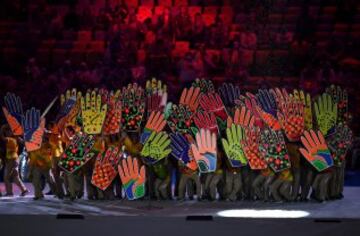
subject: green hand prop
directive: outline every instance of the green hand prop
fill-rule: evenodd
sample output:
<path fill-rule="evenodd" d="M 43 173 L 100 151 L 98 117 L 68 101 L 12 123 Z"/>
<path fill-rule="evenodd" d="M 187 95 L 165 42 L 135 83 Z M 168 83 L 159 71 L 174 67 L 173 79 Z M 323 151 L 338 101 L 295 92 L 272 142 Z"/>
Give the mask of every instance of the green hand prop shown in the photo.
<path fill-rule="evenodd" d="M 166 132 L 162 132 L 156 133 L 157 132 L 152 132 L 150 136 L 145 143 L 141 152 L 141 155 L 151 164 L 153 164 L 168 156 L 171 152 L 171 148 L 169 147 L 171 142 L 169 137 Z"/>
<path fill-rule="evenodd" d="M 323 93 L 314 104 L 315 115 L 317 123 L 318 126 L 323 135 L 326 136 L 330 130 L 331 129 L 335 127 L 337 119 L 337 104 L 333 102 L 329 94 Z"/>
<path fill-rule="evenodd" d="M 247 160 L 243 150 L 242 147 L 241 143 L 244 138 L 244 131 L 241 127 L 240 125 L 234 125 L 234 123 L 231 127 L 226 129 L 226 131 L 227 139 L 222 138 L 222 142 L 224 149 L 224 150 L 229 160 L 231 165 L 234 167 L 239 167 L 247 165 Z"/>

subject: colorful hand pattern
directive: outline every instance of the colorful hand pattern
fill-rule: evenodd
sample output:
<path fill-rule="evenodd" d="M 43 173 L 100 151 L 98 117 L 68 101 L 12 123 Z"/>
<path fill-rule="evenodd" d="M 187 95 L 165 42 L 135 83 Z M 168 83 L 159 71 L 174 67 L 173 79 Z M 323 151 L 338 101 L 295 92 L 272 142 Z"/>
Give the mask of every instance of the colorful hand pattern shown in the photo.
<path fill-rule="evenodd" d="M 198 165 L 199 169 L 201 173 L 206 173 L 213 172 L 216 170 L 217 162 L 217 154 L 216 135 L 211 133 L 210 130 L 206 130 L 202 129 L 196 135 L 196 144 L 192 144 L 191 146 L 194 157 Z"/>
<path fill-rule="evenodd" d="M 247 165 L 247 160 L 244 153 L 242 145 L 242 141 L 245 137 L 243 128 L 239 125 L 237 125 L 233 124 L 231 127 L 226 129 L 226 133 L 227 139 L 222 138 L 222 142 L 224 149 L 225 153 L 232 167 L 241 167 Z"/>
<path fill-rule="evenodd" d="M 128 158 L 122 160 L 122 165 L 121 163 L 118 167 L 118 171 L 120 176 L 120 178 L 123 184 L 123 188 L 128 200 L 135 200 L 141 198 L 145 195 L 145 183 L 146 179 L 145 166 L 141 166 L 141 168 L 139 168 L 138 160 L 137 159 L 130 156 L 126 157 Z"/>
<path fill-rule="evenodd" d="M 312 130 L 308 131 L 305 131 L 303 136 L 301 137 L 301 141 L 305 148 L 300 148 L 299 150 L 306 160 L 310 162 L 311 165 L 319 172 L 320 172 L 332 166 L 333 166 L 333 159 L 330 152 L 323 135 L 319 130 L 316 134 L 316 132 Z"/>

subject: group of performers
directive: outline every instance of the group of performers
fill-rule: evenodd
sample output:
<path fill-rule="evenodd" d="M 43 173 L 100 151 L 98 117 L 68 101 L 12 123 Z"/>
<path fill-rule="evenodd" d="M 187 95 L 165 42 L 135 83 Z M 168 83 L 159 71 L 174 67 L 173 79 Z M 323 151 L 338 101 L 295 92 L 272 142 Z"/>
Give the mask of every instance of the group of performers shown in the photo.
<path fill-rule="evenodd" d="M 167 86 L 157 79 L 148 80 L 145 88 L 133 83 L 119 90 L 95 89 L 82 92 L 72 89 L 61 95 L 56 118 L 51 122 L 45 122 L 46 110 L 42 115 L 38 109 L 32 107 L 24 112 L 20 97 L 11 93 L 5 95 L 3 110 L 7 123 L 1 127 L 0 136 L 6 145 L 6 155 L 3 162 L 7 197 L 13 195 L 12 180 L 20 189 L 23 196 L 29 192 L 21 180 L 19 172 L 19 158 L 24 157 L 29 168 L 28 176 L 34 186 L 34 200 L 43 199 L 44 186 L 48 184 L 53 194 L 60 199 L 67 198 L 73 200 L 84 197 L 84 190 L 89 200 L 124 198 L 131 200 L 146 198 L 169 199 L 225 200 L 232 201 L 244 199 L 270 201 L 306 201 L 310 198 L 320 202 L 342 198 L 346 154 L 352 143 L 352 133 L 348 126 L 350 121 L 347 92 L 338 86 L 331 85 L 321 94 L 313 96 L 301 90 L 288 91 L 280 88 L 259 89 L 257 93 L 246 92 L 230 83 L 224 83 L 216 90 L 211 80 L 196 79 L 190 88 L 184 88 L 178 103 L 168 102 Z"/>

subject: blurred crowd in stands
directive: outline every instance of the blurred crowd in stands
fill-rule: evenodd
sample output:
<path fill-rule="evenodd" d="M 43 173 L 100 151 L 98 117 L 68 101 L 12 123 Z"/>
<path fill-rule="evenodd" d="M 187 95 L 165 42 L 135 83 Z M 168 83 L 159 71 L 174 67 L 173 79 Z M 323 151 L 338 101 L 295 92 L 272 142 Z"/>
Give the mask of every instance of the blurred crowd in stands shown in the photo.
<path fill-rule="evenodd" d="M 350 104 L 355 120 L 359 119 L 360 107 L 359 85 L 357 81 L 360 68 L 360 3 L 355 0 L 241 0 L 107 0 L 4 0 L 0 9 L 0 91 L 2 95 L 9 90 L 20 95 L 24 101 L 44 109 L 54 96 L 71 87 L 83 89 L 94 87 L 119 87 L 133 81 L 143 83 L 146 78 L 154 77 L 166 81 L 169 86 L 170 97 L 177 98 L 182 88 L 197 77 L 213 79 L 215 83 L 232 82 L 239 85 L 245 90 L 253 91 L 265 86 L 277 86 L 290 88 L 301 87 L 308 91 L 315 93 L 332 83 L 338 84 L 349 89 Z M 355 132 L 358 136 L 359 127 L 358 122 L 353 122 Z"/>

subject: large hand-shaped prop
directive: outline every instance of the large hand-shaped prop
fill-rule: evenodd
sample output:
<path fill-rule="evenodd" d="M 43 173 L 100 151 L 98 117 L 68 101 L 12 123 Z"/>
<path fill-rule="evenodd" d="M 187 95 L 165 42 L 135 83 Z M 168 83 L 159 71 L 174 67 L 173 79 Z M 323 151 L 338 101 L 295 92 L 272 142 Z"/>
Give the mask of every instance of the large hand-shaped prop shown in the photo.
<path fill-rule="evenodd" d="M 196 135 L 196 144 L 192 144 L 191 146 L 194 157 L 198 165 L 199 169 L 201 173 L 206 173 L 213 172 L 216 170 L 217 162 L 217 152 L 216 135 L 211 133 L 210 130 L 206 130 L 202 129 Z"/>
<path fill-rule="evenodd" d="M 221 87 L 218 90 L 218 92 L 223 102 L 226 107 L 230 108 L 235 106 L 237 101 L 240 99 L 240 88 L 237 86 L 236 86 L 231 83 L 223 83 Z"/>
<path fill-rule="evenodd" d="M 227 120 L 227 125 L 228 129 L 232 124 L 239 125 L 244 128 L 254 126 L 255 121 L 255 117 L 252 115 L 250 110 L 243 106 L 240 107 L 235 109 L 235 112 L 233 120 L 230 116 L 229 116 Z"/>
<path fill-rule="evenodd" d="M 118 170 L 123 186 L 123 188 L 125 192 L 128 199 L 129 200 L 135 200 L 141 198 L 145 195 L 145 182 L 146 178 L 145 171 L 145 165 L 140 168 L 139 167 L 138 160 L 135 158 L 130 157 L 132 156 L 128 156 L 127 158 L 122 160 L 122 164 L 118 166 Z"/>
<path fill-rule="evenodd" d="M 159 132 L 161 133 L 152 132 L 150 136 L 145 143 L 143 147 L 141 152 L 141 156 L 145 158 L 146 162 L 150 164 L 154 164 L 159 161 L 166 157 L 171 153 L 170 144 L 171 142 L 166 132 Z"/>
<path fill-rule="evenodd" d="M 122 127 L 124 127 L 127 132 L 135 132 L 139 131 L 145 110 L 145 103 L 144 90 L 135 83 L 134 84 L 130 84 L 125 88 L 124 86 L 122 93 Z"/>
<path fill-rule="evenodd" d="M 195 125 L 196 125 L 198 129 L 208 129 L 213 133 L 217 135 L 219 131 L 218 132 L 218 127 L 214 113 L 210 113 L 205 111 L 197 111 L 195 114 L 194 119 Z"/>
<path fill-rule="evenodd" d="M 259 106 L 257 106 L 258 113 L 259 113 L 262 119 L 271 129 L 275 130 L 279 130 L 282 128 L 281 127 L 277 119 L 277 108 L 276 99 L 274 95 L 274 94 L 267 90 L 262 90 L 260 89 L 257 95 L 257 99 Z"/>
<path fill-rule="evenodd" d="M 289 99 L 290 96 L 289 95 L 285 88 L 281 89 L 277 88 L 273 89 L 270 89 L 269 91 L 273 98 L 275 98 L 277 108 L 279 107 L 281 103 Z"/>
<path fill-rule="evenodd" d="M 250 111 L 254 118 L 254 125 L 261 128 L 264 124 L 262 120 L 261 116 L 257 108 L 259 107 L 256 96 L 251 93 L 247 92 L 245 97 L 241 97 L 244 102 L 245 107 Z"/>
<path fill-rule="evenodd" d="M 200 98 L 200 105 L 203 110 L 214 113 L 216 117 L 218 117 L 222 122 L 226 122 L 227 118 L 228 118 L 228 114 L 224 105 L 219 95 L 219 94 L 213 92 L 211 93 L 203 94 Z"/>
<path fill-rule="evenodd" d="M 190 87 L 190 89 L 185 88 L 182 93 L 180 99 L 179 104 L 185 106 L 187 106 L 191 112 L 195 112 L 197 109 L 199 105 L 199 99 L 201 94 L 200 89 L 201 88 Z"/>
<path fill-rule="evenodd" d="M 171 111 L 169 117 L 167 121 L 169 126 L 173 133 L 174 132 L 178 132 L 182 134 L 190 135 L 190 136 L 196 133 L 197 133 L 197 129 L 193 119 L 193 114 L 189 109 L 189 107 L 184 105 L 180 104 L 179 105 L 173 104 L 171 108 Z"/>
<path fill-rule="evenodd" d="M 280 130 L 276 131 L 271 129 L 265 129 L 261 131 L 260 141 L 261 140 L 259 148 L 263 155 L 269 167 L 275 172 L 280 172 L 283 170 L 290 168 L 291 165 L 289 156 L 287 150 L 283 135 Z"/>
<path fill-rule="evenodd" d="M 340 167 L 342 163 L 345 159 L 347 152 L 352 144 L 352 132 L 348 126 L 345 124 L 341 123 L 336 126 L 335 131 L 333 134 L 329 135 L 326 139 L 328 146 L 333 158 L 335 166 Z"/>
<path fill-rule="evenodd" d="M 24 118 L 22 124 L 23 122 L 24 135 L 25 147 L 28 152 L 34 151 L 40 149 L 45 129 L 45 120 L 44 118 L 40 118 L 40 111 L 34 108 L 30 108 L 32 109 L 26 111 L 26 114 Z"/>
<path fill-rule="evenodd" d="M 331 129 L 335 127 L 337 119 L 337 104 L 333 102 L 329 94 L 323 93 L 322 96 L 319 96 L 318 101 L 314 103 L 315 117 L 316 117 L 317 125 L 322 134 L 326 136 Z"/>
<path fill-rule="evenodd" d="M 105 153 L 99 153 L 96 159 L 95 165 L 92 177 L 91 183 L 95 186 L 103 191 L 107 189 L 116 177 L 118 173 L 117 167 L 121 158 L 123 153 L 117 148 L 110 147 Z"/>
<path fill-rule="evenodd" d="M 279 104 L 279 110 L 277 114 L 280 123 L 282 128 L 285 132 L 286 135 L 289 140 L 290 141 L 294 142 L 295 141 L 299 141 L 302 134 L 303 134 L 305 126 L 304 119 L 304 106 L 302 102 L 292 97 L 290 97 L 285 100 L 280 101 Z"/>
<path fill-rule="evenodd" d="M 198 167 L 195 160 L 193 156 L 193 154 L 190 148 L 190 144 L 186 139 L 184 136 L 179 133 L 172 133 L 171 135 L 170 133 L 171 144 L 171 148 L 172 152 L 171 153 L 173 157 L 180 161 L 191 170 L 197 170 Z"/>
<path fill-rule="evenodd" d="M 340 123 L 345 123 L 349 121 L 348 104 L 348 94 L 346 90 L 347 89 L 343 89 L 339 86 L 331 85 L 330 87 L 326 88 L 326 93 L 328 93 L 331 97 L 333 101 L 333 103 L 336 103 L 337 105 L 338 111 L 337 122 Z"/>
<path fill-rule="evenodd" d="M 307 93 L 305 94 L 303 90 L 298 91 L 298 90 L 295 89 L 292 95 L 294 99 L 301 102 L 303 104 L 304 108 L 304 120 L 305 130 L 309 130 L 313 128 L 313 124 L 312 107 L 311 97 L 309 93 Z"/>
<path fill-rule="evenodd" d="M 122 110 L 122 104 L 120 98 L 120 92 L 119 90 L 114 93 L 112 90 L 105 98 L 105 102 L 107 105 L 107 111 L 105 119 L 103 126 L 103 134 L 106 135 L 110 135 L 114 134 L 119 133 L 120 129 Z"/>
<path fill-rule="evenodd" d="M 192 87 L 197 88 L 199 88 L 201 93 L 215 92 L 215 89 L 212 81 L 211 80 L 201 79 L 197 78 L 192 84 Z"/>
<path fill-rule="evenodd" d="M 244 130 L 238 125 L 234 125 L 234 123 L 231 127 L 226 129 L 226 131 L 227 139 L 222 138 L 222 142 L 224 149 L 225 153 L 232 167 L 241 167 L 247 165 L 247 160 L 244 153 L 241 142 L 245 138 L 244 135 Z"/>
<path fill-rule="evenodd" d="M 163 130 L 166 124 L 166 122 L 162 113 L 163 112 L 157 111 L 153 111 L 152 113 L 151 111 L 150 117 L 149 117 L 142 134 L 141 135 L 140 140 L 142 144 L 144 144 L 150 136 L 152 132 L 156 132 L 157 133 Z"/>
<path fill-rule="evenodd" d="M 82 94 L 75 89 L 70 90 L 67 90 L 66 93 L 61 95 L 60 103 L 61 107 L 59 112 L 56 118 L 57 126 L 59 130 L 63 130 L 65 126 L 76 126 L 78 122 L 77 121 L 79 115 L 81 111 L 81 102 Z"/>
<path fill-rule="evenodd" d="M 95 139 L 94 136 L 81 133 L 77 133 L 73 138 L 68 146 L 65 150 L 59 162 L 59 166 L 67 172 L 72 173 L 80 168 L 88 161 L 92 158 L 97 155 L 96 151 L 92 149 L 95 143 Z"/>
<path fill-rule="evenodd" d="M 92 91 L 90 96 L 90 92 L 86 93 L 86 97 L 81 99 L 81 107 L 82 111 L 81 112 L 84 131 L 85 133 L 90 134 L 97 134 L 101 133 L 107 110 L 107 106 L 106 104 L 102 104 L 100 95 L 96 95 L 96 91 Z"/>
<path fill-rule="evenodd" d="M 22 122 L 24 114 L 23 113 L 22 103 L 20 97 L 15 95 L 11 93 L 7 93 L 4 99 L 5 105 L 5 107 L 2 107 L 5 117 L 8 123 L 13 134 L 17 136 L 22 135 L 23 135 L 24 131 L 23 132 Z"/>
<path fill-rule="evenodd" d="M 146 90 L 147 110 L 147 115 L 149 116 L 152 112 L 156 111 L 163 112 L 167 102 L 167 98 L 168 96 L 167 91 L 167 87 L 164 83 L 164 86 L 161 81 L 154 78 L 150 81 L 149 79 L 146 83 Z"/>
<path fill-rule="evenodd" d="M 242 144 L 243 150 L 248 161 L 250 168 L 254 170 L 260 170 L 265 169 L 267 168 L 267 164 L 263 155 L 260 151 L 259 147 L 260 143 L 260 128 L 256 127 L 245 128 L 245 134 L 246 138 L 242 140 Z"/>
<path fill-rule="evenodd" d="M 300 148 L 299 150 L 306 160 L 310 162 L 310 164 L 314 166 L 316 170 L 320 172 L 332 166 L 333 166 L 333 159 L 327 145 L 322 133 L 319 131 L 316 133 L 312 130 L 308 131 L 305 131 L 303 136 L 301 137 L 301 141 L 305 148 Z"/>

